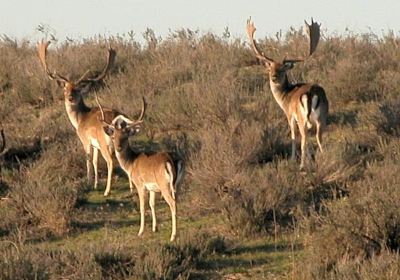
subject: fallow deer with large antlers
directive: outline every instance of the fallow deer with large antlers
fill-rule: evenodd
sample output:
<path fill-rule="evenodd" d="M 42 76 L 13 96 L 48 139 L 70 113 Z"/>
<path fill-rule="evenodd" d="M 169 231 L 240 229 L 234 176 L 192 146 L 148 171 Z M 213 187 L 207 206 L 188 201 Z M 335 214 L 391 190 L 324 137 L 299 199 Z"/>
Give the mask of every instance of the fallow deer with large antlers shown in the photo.
<path fill-rule="evenodd" d="M 50 71 L 46 61 L 47 49 L 50 42 L 42 42 L 37 45 L 39 58 L 44 69 L 48 77 L 53 80 L 63 87 L 64 99 L 65 106 L 69 119 L 76 131 L 80 140 L 82 142 L 86 155 L 87 175 L 89 182 L 92 178 L 92 164 L 93 166 L 95 178 L 94 183 L 94 188 L 97 189 L 98 179 L 98 171 L 97 166 L 99 149 L 106 162 L 108 170 L 107 183 L 104 195 L 106 196 L 110 193 L 113 167 L 113 161 L 112 157 L 113 151 L 112 142 L 109 136 L 104 133 L 99 107 L 91 108 L 86 105 L 83 99 L 83 95 L 91 90 L 95 86 L 102 82 L 106 75 L 109 71 L 115 59 L 116 53 L 114 49 L 108 48 L 107 62 L 103 70 L 99 75 L 92 77 L 88 77 L 89 70 L 75 82 L 55 72 Z M 104 108 L 104 119 L 110 122 L 121 113 L 111 109 Z"/>
<path fill-rule="evenodd" d="M 285 113 L 290 126 L 292 143 L 292 159 L 295 159 L 296 141 L 295 143 L 296 127 L 296 122 L 299 129 L 301 137 L 301 159 L 300 168 L 303 169 L 305 164 L 307 148 L 307 132 L 314 124 L 316 128 L 316 137 L 319 149 L 323 153 L 322 142 L 322 133 L 326 126 L 328 114 L 329 106 L 327 97 L 323 88 L 316 84 L 305 83 L 291 84 L 287 75 L 287 71 L 293 68 L 296 63 L 304 61 L 306 58 L 298 59 L 285 59 L 281 62 L 277 62 L 271 58 L 266 56 L 258 47 L 254 38 L 254 34 L 256 29 L 250 18 L 247 22 L 247 32 L 251 45 L 256 57 L 264 64 L 269 73 L 269 80 L 272 93 L 277 103 Z M 310 25 L 306 21 L 310 42 L 309 57 L 313 54 L 318 44 L 320 35 L 320 25 L 312 20 Z"/>
<path fill-rule="evenodd" d="M 141 236 L 144 230 L 145 216 L 145 200 L 147 192 L 150 192 L 149 200 L 152 216 L 152 229 L 154 233 L 157 228 L 155 209 L 155 193 L 160 191 L 162 196 L 169 206 L 172 218 L 172 231 L 170 240 L 173 241 L 176 236 L 176 205 L 175 196 L 176 188 L 182 178 L 183 172 L 183 166 L 182 161 L 178 161 L 175 165 L 170 155 L 165 152 L 160 152 L 150 155 L 139 153 L 129 146 L 129 137 L 134 135 L 140 131 L 142 125 L 146 107 L 145 101 L 143 97 L 143 104 L 141 113 L 139 119 L 135 121 L 131 120 L 123 115 L 119 115 L 112 120 L 112 122 L 107 122 L 103 116 L 104 131 L 111 137 L 114 144 L 116 156 L 122 169 L 127 173 L 130 186 L 135 185 L 139 196 L 140 212 L 141 217 L 140 222 L 140 229 L 138 235 Z M 96 94 L 96 100 L 101 111 L 103 111 Z"/>

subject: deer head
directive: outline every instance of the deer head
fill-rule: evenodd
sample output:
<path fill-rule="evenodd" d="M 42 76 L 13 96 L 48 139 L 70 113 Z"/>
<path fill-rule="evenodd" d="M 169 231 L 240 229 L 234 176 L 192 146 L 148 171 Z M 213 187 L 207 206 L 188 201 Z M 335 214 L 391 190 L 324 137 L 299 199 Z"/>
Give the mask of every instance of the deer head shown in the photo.
<path fill-rule="evenodd" d="M 38 55 L 41 63 L 46 73 L 50 80 L 55 80 L 59 85 L 63 87 L 65 101 L 74 104 L 79 103 L 82 98 L 82 94 L 86 93 L 96 85 L 102 82 L 115 60 L 116 53 L 114 49 L 110 48 L 108 49 L 107 58 L 107 62 L 104 68 L 100 74 L 92 77 L 88 77 L 90 72 L 89 70 L 87 71 L 75 82 L 59 74 L 55 71 L 50 71 L 46 61 L 47 51 L 50 41 L 45 42 L 41 41 L 37 46 Z"/>
<path fill-rule="evenodd" d="M 134 121 L 130 119 L 123 115 L 119 115 L 113 119 L 111 123 L 106 122 L 104 116 L 104 112 L 102 107 L 99 101 L 96 93 L 95 92 L 96 101 L 100 109 L 102 118 L 101 120 L 103 123 L 103 128 L 104 132 L 112 138 L 115 148 L 117 152 L 121 152 L 123 150 L 124 146 L 128 144 L 128 138 L 138 133 L 141 129 L 143 122 L 144 116 L 146 109 L 146 102 L 144 96 L 142 99 L 142 107 L 140 115 L 138 119 Z"/>
<path fill-rule="evenodd" d="M 259 49 L 254 38 L 254 34 L 256 30 L 255 24 L 251 21 L 251 17 L 247 21 L 247 26 L 246 31 L 251 43 L 251 45 L 256 57 L 262 62 L 269 71 L 270 80 L 275 83 L 283 83 L 286 76 L 286 72 L 294 67 L 295 64 L 299 62 L 303 62 L 307 57 L 298 59 L 283 59 L 282 62 L 278 62 L 267 56 Z M 309 52 L 308 57 L 311 56 L 316 49 L 319 41 L 320 35 L 320 24 L 319 24 L 311 19 L 311 24 L 309 24 L 305 21 L 307 27 L 307 31 L 309 36 Z"/>

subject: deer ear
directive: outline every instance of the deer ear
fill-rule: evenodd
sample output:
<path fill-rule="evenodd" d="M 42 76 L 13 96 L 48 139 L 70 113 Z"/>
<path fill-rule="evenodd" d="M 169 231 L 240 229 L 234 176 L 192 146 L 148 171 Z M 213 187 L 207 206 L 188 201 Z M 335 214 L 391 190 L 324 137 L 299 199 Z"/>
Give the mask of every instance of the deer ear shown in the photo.
<path fill-rule="evenodd" d="M 265 60 L 264 63 L 264 65 L 269 71 L 271 64 L 269 61 Z"/>
<path fill-rule="evenodd" d="M 82 94 L 86 94 L 90 91 L 92 87 L 92 83 L 85 83 L 81 85 L 78 86 L 80 87 L 78 87 L 81 93 Z"/>
<path fill-rule="evenodd" d="M 114 127 L 113 127 L 110 125 L 104 124 L 103 127 L 104 132 L 109 136 L 112 136 L 114 133 Z"/>
<path fill-rule="evenodd" d="M 283 67 L 285 71 L 289 70 L 293 68 L 295 64 L 294 62 L 285 62 Z"/>
<path fill-rule="evenodd" d="M 139 124 L 125 128 L 128 130 L 128 135 L 131 136 L 132 136 L 140 132 L 141 128 L 141 125 Z"/>

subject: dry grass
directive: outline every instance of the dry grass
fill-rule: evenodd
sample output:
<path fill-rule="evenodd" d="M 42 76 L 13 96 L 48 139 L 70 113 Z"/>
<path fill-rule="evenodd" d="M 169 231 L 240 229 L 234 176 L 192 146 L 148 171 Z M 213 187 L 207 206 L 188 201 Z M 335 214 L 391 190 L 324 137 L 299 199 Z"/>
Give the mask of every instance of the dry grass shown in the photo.
<path fill-rule="evenodd" d="M 184 158 L 188 173 L 179 192 L 178 210 L 185 209 L 184 216 L 194 224 L 201 215 L 216 215 L 224 221 L 223 227 L 218 230 L 240 245 L 240 237 L 268 238 L 272 235 L 300 233 L 302 245 L 306 254 L 292 266 L 305 266 L 303 271 L 292 270 L 293 275 L 306 278 L 356 279 L 378 274 L 387 268 L 385 277 L 398 272 L 399 228 L 399 132 L 400 55 L 398 51 L 399 39 L 390 33 L 380 39 L 370 34 L 325 37 L 312 59 L 294 68 L 290 75 L 293 80 L 318 82 L 325 88 L 331 105 L 329 126 L 324 138 L 325 154 L 314 153 L 306 173 L 298 172 L 298 162 L 289 161 L 290 144 L 288 127 L 283 113 L 273 99 L 266 81 L 265 70 L 259 66 L 243 41 L 185 30 L 173 31 L 167 39 L 158 38 L 149 30 L 145 33 L 146 46 L 117 36 L 109 41 L 117 51 L 117 61 L 106 81 L 108 86 L 98 91 L 103 104 L 133 116 L 138 114 L 141 95 L 145 96 L 149 105 L 145 121 L 145 133 L 131 142 L 149 151 L 165 149 L 173 153 L 175 158 Z M 7 134 L 8 152 L 2 157 L 1 195 L 8 198 L 0 201 L 0 244 L 5 246 L 1 256 L 8 265 L 1 265 L 1 279 L 23 278 L 52 279 L 67 277 L 73 279 L 112 278 L 151 279 L 184 279 L 202 276 L 193 272 L 206 253 L 201 247 L 214 239 L 207 237 L 181 238 L 178 244 L 148 247 L 134 254 L 114 240 L 110 248 L 87 248 L 78 252 L 35 250 L 36 245 L 90 232 L 90 228 L 79 228 L 77 221 L 86 208 L 79 208 L 87 199 L 87 186 L 84 179 L 85 169 L 83 150 L 67 118 L 60 89 L 46 78 L 39 64 L 34 47 L 26 42 L 3 40 L 0 45 L 0 121 Z M 81 42 L 64 42 L 50 48 L 49 65 L 63 74 L 75 79 L 88 69 L 95 71 L 105 63 L 105 38 L 88 38 Z M 287 54 L 300 55 L 308 48 L 303 32 L 293 29 L 283 36 L 261 40 L 261 46 L 277 58 Z M 88 105 L 95 106 L 93 95 L 85 96 Z M 105 178 L 103 164 L 100 175 Z"/>

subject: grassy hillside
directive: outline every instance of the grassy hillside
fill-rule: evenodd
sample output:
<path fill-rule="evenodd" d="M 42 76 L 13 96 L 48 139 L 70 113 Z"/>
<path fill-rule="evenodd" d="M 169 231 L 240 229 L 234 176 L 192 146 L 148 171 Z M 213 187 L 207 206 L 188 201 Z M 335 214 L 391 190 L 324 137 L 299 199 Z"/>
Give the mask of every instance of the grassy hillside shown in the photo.
<path fill-rule="evenodd" d="M 126 175 L 116 167 L 110 197 L 103 197 L 107 170 L 104 161 L 100 160 L 100 189 L 95 191 L 86 181 L 85 157 L 82 146 L 66 115 L 61 89 L 44 75 L 34 46 L 28 42 L 15 42 L 4 38 L 0 43 L 0 120 L 6 134 L 7 149 L 1 159 L 0 206 L 0 279 L 336 279 L 393 279 L 400 274 L 400 96 L 400 40 L 391 33 L 379 38 L 373 34 L 324 37 L 313 57 L 289 72 L 292 81 L 318 83 L 325 88 L 330 104 L 329 124 L 323 140 L 325 154 L 318 154 L 313 136 L 311 144 L 313 155 L 304 173 L 299 171 L 299 160 L 291 162 L 289 129 L 286 119 L 270 92 L 264 67 L 257 63 L 245 41 L 212 34 L 200 35 L 189 30 L 180 30 L 161 40 L 149 30 L 145 33 L 146 44 L 115 37 L 108 41 L 117 51 L 117 60 L 106 80 L 107 87 L 98 90 L 102 104 L 134 117 L 139 113 L 142 95 L 147 99 L 148 106 L 143 134 L 131 139 L 131 146 L 147 151 L 167 150 L 176 158 L 185 159 L 186 175 L 178 191 L 178 239 L 170 244 L 170 213 L 164 201 L 159 198 L 156 207 L 160 231 L 152 234 L 149 208 L 146 217 L 146 230 L 142 237 L 137 237 L 139 225 L 138 196 L 130 193 Z M 60 73 L 75 79 L 89 69 L 95 72 L 104 66 L 107 41 L 100 37 L 86 39 L 82 42 L 61 42 L 50 45 L 48 64 Z M 278 59 L 286 56 L 299 57 L 307 51 L 307 38 L 302 32 L 294 29 L 283 36 L 261 39 L 260 45 L 268 55 Z M 85 98 L 87 105 L 95 106 L 94 95 L 89 93 Z"/>

